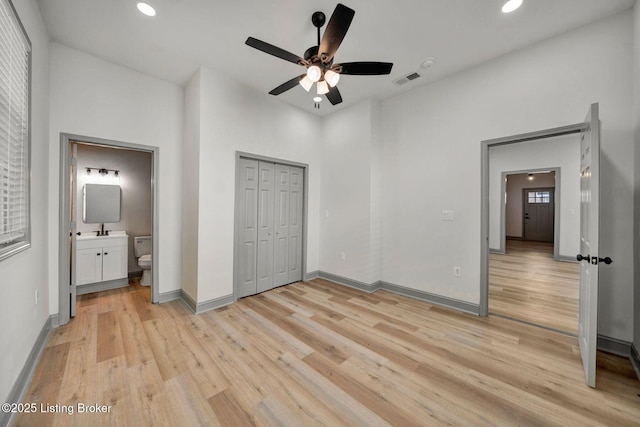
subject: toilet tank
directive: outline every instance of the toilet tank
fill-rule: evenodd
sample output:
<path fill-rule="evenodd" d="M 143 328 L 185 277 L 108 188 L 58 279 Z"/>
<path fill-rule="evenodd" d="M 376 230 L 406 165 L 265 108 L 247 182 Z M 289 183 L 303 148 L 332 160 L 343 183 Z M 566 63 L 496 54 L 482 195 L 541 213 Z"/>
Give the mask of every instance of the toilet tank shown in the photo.
<path fill-rule="evenodd" d="M 134 252 L 137 259 L 143 255 L 152 254 L 152 236 L 139 236 L 134 238 Z"/>

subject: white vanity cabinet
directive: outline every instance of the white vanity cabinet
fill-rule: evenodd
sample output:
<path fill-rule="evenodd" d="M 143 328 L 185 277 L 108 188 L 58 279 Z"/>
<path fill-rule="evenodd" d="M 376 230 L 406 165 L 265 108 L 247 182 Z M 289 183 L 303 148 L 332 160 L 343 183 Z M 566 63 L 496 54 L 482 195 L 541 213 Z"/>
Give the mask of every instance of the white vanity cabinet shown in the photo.
<path fill-rule="evenodd" d="M 127 279 L 128 273 L 128 235 L 122 235 L 102 236 L 82 236 L 76 239 L 76 285 L 80 286 L 93 283 L 106 282 L 121 279 Z"/>

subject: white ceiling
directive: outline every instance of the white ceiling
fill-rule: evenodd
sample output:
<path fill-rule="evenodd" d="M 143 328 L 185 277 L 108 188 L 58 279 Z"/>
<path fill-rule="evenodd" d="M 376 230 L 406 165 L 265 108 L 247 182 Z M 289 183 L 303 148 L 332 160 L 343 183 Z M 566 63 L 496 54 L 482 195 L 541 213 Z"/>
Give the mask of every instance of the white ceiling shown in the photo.
<path fill-rule="evenodd" d="M 311 14 L 317 10 L 324 12 L 328 20 L 336 4 L 335 0 L 296 1 L 288 0 L 146 0 L 157 9 L 157 17 L 150 18 L 138 13 L 135 0 L 38 0 L 44 20 L 53 40 L 104 59 L 156 77 L 184 85 L 200 65 L 215 69 L 269 96 L 266 92 L 305 71 L 301 67 L 266 54 L 245 45 L 246 37 L 252 36 L 301 56 L 308 47 L 316 44 L 316 31 L 311 22 Z M 335 57 L 336 62 L 367 61 L 394 62 L 393 70 L 389 76 L 343 76 L 338 86 L 345 101 L 334 107 L 325 99 L 319 110 L 313 108 L 312 94 L 297 86 L 279 97 L 282 101 L 316 114 L 324 115 L 369 97 L 383 99 L 553 36 L 631 7 L 635 0 L 524 0 L 523 6 L 512 14 L 504 15 L 500 10 L 504 0 L 344 0 L 344 4 L 357 11 L 352 24 Z M 398 88 L 392 81 L 414 71 L 424 71 L 422 78 Z M 426 70 L 420 70 L 421 62 L 428 57 L 436 57 L 437 64 Z"/>

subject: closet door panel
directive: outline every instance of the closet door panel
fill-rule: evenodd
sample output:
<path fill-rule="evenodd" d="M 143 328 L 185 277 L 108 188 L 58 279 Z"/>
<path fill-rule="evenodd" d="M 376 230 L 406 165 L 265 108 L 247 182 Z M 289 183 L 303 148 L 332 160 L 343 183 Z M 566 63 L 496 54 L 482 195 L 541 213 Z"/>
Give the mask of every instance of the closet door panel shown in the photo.
<path fill-rule="evenodd" d="M 238 259 L 237 265 L 238 297 L 242 297 L 255 294 L 257 290 L 256 279 L 256 264 L 257 246 L 258 206 L 259 168 L 259 162 L 254 160 L 240 159 L 240 170 L 239 183 L 240 187 L 239 210 L 239 217 L 240 225 Z"/>
<path fill-rule="evenodd" d="M 289 230 L 290 223 L 289 218 L 290 174 L 290 167 L 278 164 L 276 164 L 275 197 L 275 233 L 274 256 L 274 286 L 280 286 L 289 283 L 288 266 Z"/>
<path fill-rule="evenodd" d="M 257 262 L 257 292 L 262 292 L 273 288 L 273 269 L 274 265 L 273 260 L 274 253 L 273 246 L 274 204 L 274 180 L 275 164 L 271 163 L 259 162 L 259 189 L 258 212 L 258 239 Z"/>
<path fill-rule="evenodd" d="M 290 283 L 302 280 L 302 236 L 303 230 L 302 225 L 303 211 L 304 169 L 297 167 L 290 167 L 290 190 L 289 203 L 290 201 L 289 218 L 290 223 L 289 232 L 289 244 L 288 253 L 289 257 L 288 264 L 288 282 Z"/>

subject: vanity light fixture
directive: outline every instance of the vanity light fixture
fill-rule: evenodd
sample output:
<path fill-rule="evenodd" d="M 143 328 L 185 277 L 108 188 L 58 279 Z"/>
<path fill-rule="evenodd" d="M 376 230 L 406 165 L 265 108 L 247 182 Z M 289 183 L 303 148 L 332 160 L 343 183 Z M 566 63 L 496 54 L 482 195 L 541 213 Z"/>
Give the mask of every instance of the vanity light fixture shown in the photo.
<path fill-rule="evenodd" d="M 529 173 L 528 175 L 528 179 L 531 180 L 535 179 L 534 178 L 534 174 L 533 173 Z"/>
<path fill-rule="evenodd" d="M 118 178 L 119 176 L 120 171 L 118 170 L 103 168 L 89 167 L 84 168 L 86 169 L 87 175 L 91 175 L 91 172 L 95 170 L 96 171 L 102 176 L 106 176 L 110 173 L 108 172 L 113 172 L 115 177 Z"/>

